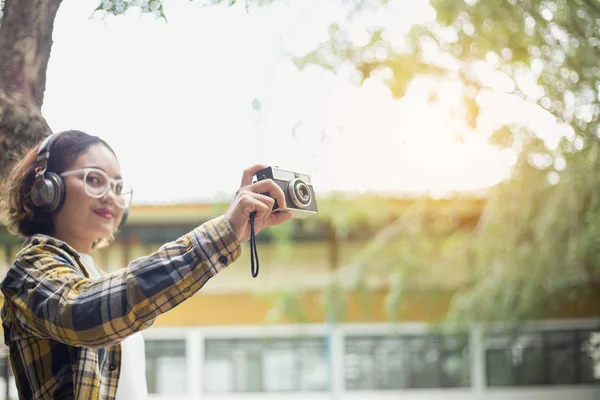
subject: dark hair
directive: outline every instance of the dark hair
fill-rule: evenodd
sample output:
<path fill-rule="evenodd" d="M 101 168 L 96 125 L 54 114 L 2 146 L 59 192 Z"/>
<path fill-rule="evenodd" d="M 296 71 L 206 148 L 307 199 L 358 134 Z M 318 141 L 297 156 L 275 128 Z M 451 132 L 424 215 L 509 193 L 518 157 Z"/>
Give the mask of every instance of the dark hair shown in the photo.
<path fill-rule="evenodd" d="M 54 232 L 53 214 L 41 210 L 33 205 L 30 196 L 32 186 L 35 177 L 36 159 L 42 141 L 26 152 L 22 159 L 14 165 L 5 181 L 0 203 L 4 217 L 5 223 L 10 232 L 26 239 L 38 233 L 50 235 Z M 102 139 L 77 130 L 70 130 L 61 133 L 52 144 L 49 158 L 47 162 L 47 171 L 59 174 L 65 171 L 74 164 L 78 157 L 94 144 L 102 144 L 115 154 L 111 147 Z"/>

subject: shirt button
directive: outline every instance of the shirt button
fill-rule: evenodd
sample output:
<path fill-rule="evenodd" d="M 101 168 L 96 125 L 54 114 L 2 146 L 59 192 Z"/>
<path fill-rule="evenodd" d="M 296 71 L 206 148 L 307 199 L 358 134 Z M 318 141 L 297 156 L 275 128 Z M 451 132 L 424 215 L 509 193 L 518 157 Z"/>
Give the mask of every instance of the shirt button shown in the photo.
<path fill-rule="evenodd" d="M 110 371 L 112 371 L 116 370 L 117 366 L 115 363 L 110 363 L 109 368 Z"/>
<path fill-rule="evenodd" d="M 187 287 L 183 289 L 183 292 L 189 292 L 190 288 L 188 287 Z"/>
<path fill-rule="evenodd" d="M 219 257 L 219 262 L 222 264 L 227 264 L 228 260 L 229 259 L 225 256 L 223 255 Z"/>

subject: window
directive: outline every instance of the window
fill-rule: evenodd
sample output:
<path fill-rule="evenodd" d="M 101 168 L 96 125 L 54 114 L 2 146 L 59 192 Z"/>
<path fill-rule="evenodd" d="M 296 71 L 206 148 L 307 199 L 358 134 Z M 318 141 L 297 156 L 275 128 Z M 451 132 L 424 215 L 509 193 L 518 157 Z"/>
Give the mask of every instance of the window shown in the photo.
<path fill-rule="evenodd" d="M 597 349 L 600 344 L 600 334 L 592 331 L 548 331 L 528 332 L 512 335 L 505 333 L 489 334 L 486 339 L 486 372 L 487 384 L 492 387 L 591 383 L 600 382 L 600 377 L 595 374 L 595 360 L 600 361 L 600 356 Z"/>
<path fill-rule="evenodd" d="M 183 394 L 186 390 L 186 386 L 185 377 L 186 373 L 185 340 L 147 340 L 145 344 L 146 348 L 146 370 L 147 384 L 149 393 L 164 394 Z"/>
<path fill-rule="evenodd" d="M 205 356 L 205 391 L 210 393 L 221 392 L 283 392 L 306 391 L 322 391 L 326 389 L 328 380 L 328 372 L 325 348 L 325 342 L 323 338 L 291 338 L 279 339 L 210 339 L 206 341 Z"/>
<path fill-rule="evenodd" d="M 346 338 L 345 357 L 345 366 L 346 386 L 347 390 L 386 390 L 414 388 L 466 387 L 470 385 L 469 375 L 468 335 L 444 336 L 428 334 L 430 335 L 414 335 L 378 336 L 362 337 L 350 336 Z"/>

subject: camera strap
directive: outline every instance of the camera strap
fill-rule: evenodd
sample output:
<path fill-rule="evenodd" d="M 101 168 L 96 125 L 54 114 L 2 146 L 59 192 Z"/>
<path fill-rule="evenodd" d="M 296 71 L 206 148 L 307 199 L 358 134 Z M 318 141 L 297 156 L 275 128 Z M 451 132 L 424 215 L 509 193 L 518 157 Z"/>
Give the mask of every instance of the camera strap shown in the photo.
<path fill-rule="evenodd" d="M 254 219 L 257 212 L 252 212 L 250 215 L 250 247 L 251 269 L 252 277 L 255 278 L 258 276 L 259 270 L 259 260 L 257 251 L 256 246 L 256 236 L 254 226 Z"/>

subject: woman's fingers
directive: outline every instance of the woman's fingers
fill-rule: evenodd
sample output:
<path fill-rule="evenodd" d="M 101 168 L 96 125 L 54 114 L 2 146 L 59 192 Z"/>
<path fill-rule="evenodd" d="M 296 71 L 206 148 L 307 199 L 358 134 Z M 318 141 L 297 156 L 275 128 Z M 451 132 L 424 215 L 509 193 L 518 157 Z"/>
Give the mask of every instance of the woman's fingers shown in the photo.
<path fill-rule="evenodd" d="M 262 219 L 272 211 L 275 201 L 273 198 L 259 193 L 256 193 L 246 190 L 239 192 L 239 199 L 238 203 L 242 213 L 248 215 L 253 212 L 257 212 L 255 218 L 257 221 Z"/>
<path fill-rule="evenodd" d="M 280 211 L 282 212 L 273 212 L 268 215 L 264 221 L 264 228 L 280 224 L 291 219 L 293 215 L 289 212 L 285 211 Z"/>
<path fill-rule="evenodd" d="M 282 189 L 271 179 L 264 179 L 266 180 L 259 181 L 245 188 L 255 193 L 268 193 L 270 197 L 277 201 L 278 207 L 283 209 L 287 207 L 286 206 L 285 196 Z"/>
<path fill-rule="evenodd" d="M 256 164 L 244 170 L 243 173 L 240 188 L 251 185 L 254 177 L 258 171 L 267 167 L 266 165 L 260 164 Z"/>

